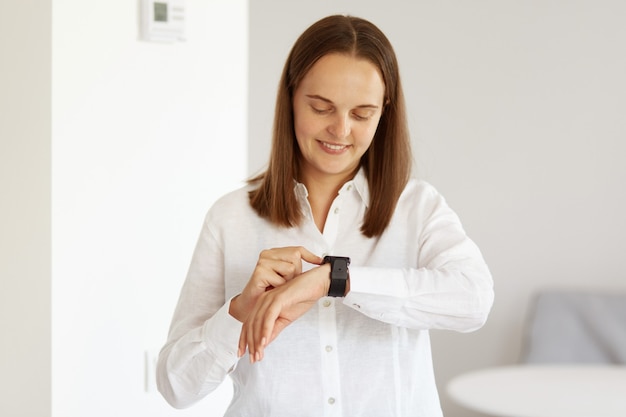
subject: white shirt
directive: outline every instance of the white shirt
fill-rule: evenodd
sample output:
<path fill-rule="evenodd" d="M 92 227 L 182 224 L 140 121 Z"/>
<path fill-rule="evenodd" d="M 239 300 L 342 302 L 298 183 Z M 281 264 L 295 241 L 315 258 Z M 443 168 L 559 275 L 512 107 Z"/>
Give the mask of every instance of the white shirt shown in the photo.
<path fill-rule="evenodd" d="M 456 215 L 432 186 L 422 181 L 411 180 L 402 194 L 390 224 L 382 236 L 368 239 L 361 234 L 360 227 L 369 199 L 367 181 L 362 171 L 342 187 L 331 208 L 322 234 L 315 226 L 304 185 L 296 184 L 295 190 L 306 215 L 301 226 L 293 228 L 278 227 L 259 217 L 248 203 L 248 186 L 222 197 L 207 214 L 171 326 L 168 340 L 161 352 L 157 372 L 159 390 L 170 404 L 180 408 L 189 406 L 210 393 L 229 376 L 234 384 L 234 398 L 225 416 L 247 417 L 342 416 L 347 417 L 442 416 L 434 378 L 428 329 L 449 329 L 463 332 L 478 329 L 484 324 L 493 302 L 493 281 L 479 249 L 466 235 Z M 266 348 L 263 360 L 251 365 L 247 356 L 237 358 L 237 347 L 242 324 L 228 314 L 230 299 L 241 292 L 250 277 L 262 249 L 300 245 L 320 255 L 350 256 L 350 291 L 345 298 L 322 297 L 315 306 L 288 327 Z"/>

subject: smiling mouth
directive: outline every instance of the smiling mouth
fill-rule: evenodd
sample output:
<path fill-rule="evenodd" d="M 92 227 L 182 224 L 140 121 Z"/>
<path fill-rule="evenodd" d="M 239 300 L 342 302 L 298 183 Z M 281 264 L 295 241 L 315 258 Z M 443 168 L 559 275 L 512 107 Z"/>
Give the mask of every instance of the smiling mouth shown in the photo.
<path fill-rule="evenodd" d="M 342 145 L 332 144 L 325 142 L 321 142 L 320 140 L 321 145 L 326 148 L 330 150 L 336 151 L 340 151 L 347 148 L 349 146 L 347 145 Z"/>

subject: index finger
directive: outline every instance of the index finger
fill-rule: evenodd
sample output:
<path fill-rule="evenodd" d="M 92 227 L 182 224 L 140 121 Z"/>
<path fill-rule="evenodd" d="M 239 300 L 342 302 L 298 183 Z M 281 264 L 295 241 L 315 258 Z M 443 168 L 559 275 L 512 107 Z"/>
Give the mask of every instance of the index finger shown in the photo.
<path fill-rule="evenodd" d="M 318 265 L 322 263 L 323 258 L 313 253 L 304 247 L 302 246 L 293 246 L 289 247 L 274 248 L 262 251 L 259 257 L 291 263 L 296 269 L 296 275 L 302 274 L 302 261 L 305 261 L 309 263 Z"/>
<path fill-rule="evenodd" d="M 301 259 L 312 264 L 320 265 L 323 260 L 323 258 L 313 253 L 304 247 L 301 246 L 297 248 L 300 252 L 301 256 Z"/>

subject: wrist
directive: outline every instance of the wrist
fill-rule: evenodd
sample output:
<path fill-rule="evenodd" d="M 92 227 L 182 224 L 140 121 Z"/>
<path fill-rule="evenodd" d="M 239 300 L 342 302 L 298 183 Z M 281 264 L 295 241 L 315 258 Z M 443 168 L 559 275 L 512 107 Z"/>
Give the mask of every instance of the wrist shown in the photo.
<path fill-rule="evenodd" d="M 241 293 L 231 299 L 228 312 L 234 318 L 239 321 L 243 323 L 246 319 L 248 314 L 245 310 L 242 305 L 243 304 L 241 300 Z"/>
<path fill-rule="evenodd" d="M 321 272 L 320 277 L 321 275 L 321 289 L 322 293 L 321 296 L 324 297 L 328 294 L 330 286 L 330 279 L 329 279 L 331 271 L 331 267 L 330 263 L 323 263 L 323 264 L 319 266 L 319 268 Z"/>

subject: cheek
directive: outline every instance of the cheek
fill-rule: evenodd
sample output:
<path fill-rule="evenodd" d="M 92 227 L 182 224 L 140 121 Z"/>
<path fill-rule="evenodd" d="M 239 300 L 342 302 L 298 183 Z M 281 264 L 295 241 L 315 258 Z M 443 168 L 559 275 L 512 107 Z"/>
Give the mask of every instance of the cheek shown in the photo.
<path fill-rule="evenodd" d="M 300 145 L 301 138 L 305 135 L 303 130 L 307 124 L 302 121 L 300 116 L 297 111 L 294 111 L 293 119 L 294 125 L 294 131 L 298 144 Z"/>
<path fill-rule="evenodd" d="M 358 142 L 360 147 L 368 148 L 372 142 L 377 129 L 377 123 L 369 126 L 364 127 L 358 131 Z"/>
<path fill-rule="evenodd" d="M 305 128 L 306 124 L 300 123 L 299 124 L 298 119 L 294 119 L 294 131 L 296 139 L 297 142 L 300 147 L 302 147 L 302 142 L 304 137 L 306 137 L 306 132 Z"/>
<path fill-rule="evenodd" d="M 313 118 L 308 118 L 305 116 L 301 116 L 295 115 L 294 120 L 294 128 L 297 139 L 299 143 L 308 139 L 311 139 L 316 137 L 320 130 L 319 122 L 318 122 Z"/>
<path fill-rule="evenodd" d="M 307 153 L 307 149 L 311 147 L 311 138 L 314 136 L 312 132 L 310 124 L 306 121 L 298 118 L 294 118 L 294 130 L 296 141 L 301 152 Z"/>

